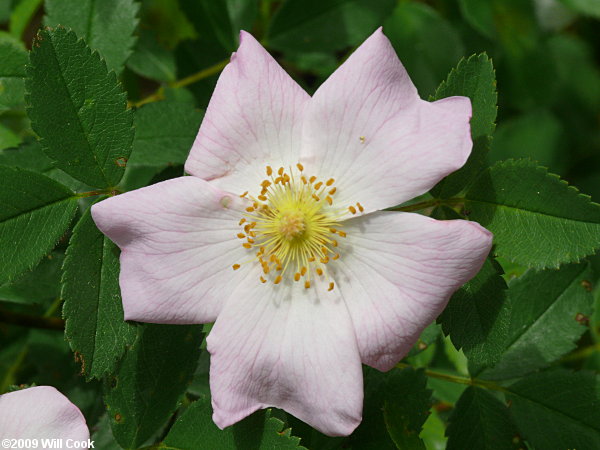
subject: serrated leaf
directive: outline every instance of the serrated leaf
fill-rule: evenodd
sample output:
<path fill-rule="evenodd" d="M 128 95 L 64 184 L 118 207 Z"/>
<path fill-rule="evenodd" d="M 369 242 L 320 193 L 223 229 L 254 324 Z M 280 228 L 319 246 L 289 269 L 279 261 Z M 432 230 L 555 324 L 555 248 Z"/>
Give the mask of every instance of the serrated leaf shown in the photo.
<path fill-rule="evenodd" d="M 34 130 L 41 138 L 42 148 L 48 156 L 56 161 L 56 166 L 75 178 L 93 187 L 113 187 L 119 182 L 123 174 L 125 164 L 131 150 L 134 133 L 132 128 L 133 116 L 130 110 L 126 110 L 126 96 L 116 79 L 114 72 L 108 72 L 106 66 L 97 53 L 92 53 L 82 40 L 78 40 L 75 34 L 62 28 L 40 32 L 30 56 L 31 65 L 27 69 L 28 77 L 26 82 L 29 106 L 28 112 Z"/>
<path fill-rule="evenodd" d="M 80 37 L 84 39 L 88 46 L 93 50 L 97 50 L 106 61 L 108 68 L 120 74 L 127 59 L 131 53 L 136 39 L 133 34 L 138 22 L 136 15 L 139 9 L 139 4 L 133 0 L 77 0 L 76 8 L 71 0 L 46 0 L 45 5 L 47 14 L 45 20 L 45 25 L 53 27 L 60 25 L 70 28 Z"/>
<path fill-rule="evenodd" d="M 479 388 L 470 386 L 464 392 L 457 403 L 449 419 L 449 424 L 446 431 L 448 437 L 447 450 L 463 450 L 467 449 L 488 450 L 513 450 L 512 439 L 517 434 L 510 417 L 508 408 L 491 394 Z"/>
<path fill-rule="evenodd" d="M 432 195 L 439 198 L 449 198 L 467 187 L 476 177 L 486 164 L 486 156 L 489 151 L 490 141 L 489 137 L 494 131 L 497 112 L 497 98 L 495 72 L 491 60 L 483 53 L 478 55 L 473 55 L 467 59 L 463 58 L 449 74 L 446 80 L 441 83 L 431 100 L 436 100 L 453 96 L 465 96 L 470 98 L 472 106 L 471 133 L 473 140 L 473 147 L 472 152 L 465 166 L 442 180 L 431 191 Z"/>
<path fill-rule="evenodd" d="M 578 320 L 581 315 L 589 317 L 592 311 L 593 296 L 586 287 L 592 275 L 591 270 L 587 264 L 565 266 L 558 270 L 535 271 L 530 270 L 510 283 L 508 293 L 511 309 L 509 327 L 509 335 L 495 343 L 502 345 L 499 361 L 493 368 L 485 370 L 480 376 L 490 379 L 505 379 L 521 376 L 548 365 L 573 349 L 577 340 L 587 329 Z"/>
<path fill-rule="evenodd" d="M 20 43 L 7 37 L 0 37 L 0 113 L 5 110 L 16 108 L 24 103 L 24 88 L 25 66 L 28 60 L 26 51 Z"/>
<path fill-rule="evenodd" d="M 0 151 L 8 148 L 12 148 L 18 146 L 21 142 L 21 138 L 11 130 L 0 123 Z"/>
<path fill-rule="evenodd" d="M 81 364 L 82 372 L 88 381 L 93 378 L 100 379 L 106 374 L 114 372 L 115 366 L 128 345 L 132 344 L 136 336 L 136 327 L 124 321 L 119 286 L 119 249 L 95 227 L 89 208 L 73 230 L 63 267 L 62 288 L 62 296 L 64 300 L 63 316 L 66 320 L 65 337 Z"/>
<path fill-rule="evenodd" d="M 573 372 L 563 369 L 556 369 L 535 374 L 520 380 L 508 388 L 507 398 L 512 401 L 511 411 L 517 426 L 525 438 L 537 449 L 574 449 L 583 450 L 600 448 L 600 376 L 591 372 Z"/>
<path fill-rule="evenodd" d="M 196 109 L 193 104 L 173 101 L 162 101 L 145 105 L 136 111 L 135 118 L 136 133 L 134 143 L 134 149 L 128 164 L 132 166 L 150 166 L 165 167 L 169 165 L 184 164 L 197 133 L 204 113 Z M 165 121 L 166 116 L 170 119 Z"/>
<path fill-rule="evenodd" d="M 174 450 L 180 449 L 211 450 L 215 449 L 224 450 L 240 450 L 244 449 L 253 450 L 300 450 L 305 449 L 300 445 L 300 439 L 291 435 L 291 429 L 284 429 L 284 423 L 271 415 L 271 410 L 257 412 L 235 425 L 224 430 L 219 430 L 212 420 L 212 410 L 209 399 L 201 398 L 192 404 L 186 411 L 175 423 L 164 441 L 157 447 Z"/>
<path fill-rule="evenodd" d="M 161 46 L 152 33 L 146 32 L 142 32 L 134 50 L 127 62 L 127 67 L 139 75 L 153 80 L 171 82 L 176 80 L 176 67 L 174 54 Z"/>
<path fill-rule="evenodd" d="M 371 0 L 288 0 L 282 5 L 273 18 L 268 33 L 267 42 L 270 47 L 283 51 L 296 51 L 300 52 L 315 51 L 325 52 L 338 50 L 360 43 L 381 24 L 384 18 L 388 16 L 396 5 L 395 0 L 382 0 L 375 2 Z M 334 28 L 330 25 L 335 22 Z"/>
<path fill-rule="evenodd" d="M 384 418 L 388 432 L 399 449 L 425 449 L 425 446 L 419 435 L 428 415 L 431 404 L 431 395 L 432 391 L 427 389 L 427 379 L 423 370 L 415 370 L 408 368 L 403 370 L 394 370 L 387 379 L 386 398 L 383 409 Z"/>
<path fill-rule="evenodd" d="M 480 367 L 493 365 L 499 359 L 505 339 L 509 336 L 510 305 L 506 298 L 506 284 L 502 276 L 503 272 L 501 267 L 493 260 L 487 259 L 479 273 L 453 295 L 447 307 L 439 318 L 444 333 L 450 336 L 452 342 L 458 349 L 462 348 L 469 361 L 472 371 L 476 373 Z"/>
<path fill-rule="evenodd" d="M 38 141 L 36 140 L 31 140 L 20 145 L 19 147 L 6 149 L 0 151 L 0 165 L 8 166 L 18 168 L 28 169 L 37 172 L 43 173 L 51 170 L 53 167 L 52 161 L 44 154 Z"/>
<path fill-rule="evenodd" d="M 54 251 L 46 257 L 31 271 L 24 273 L 11 283 L 0 286 L 0 300 L 16 303 L 29 304 L 37 304 L 42 303 L 46 300 L 58 298 L 60 291 L 60 269 L 64 258 L 64 254 L 60 252 Z"/>
<path fill-rule="evenodd" d="M 495 254 L 518 264 L 536 268 L 557 267 L 563 263 L 575 262 L 592 253 L 600 246 L 600 205 L 591 202 L 590 198 L 580 194 L 576 188 L 569 186 L 556 175 L 550 174 L 543 167 L 536 167 L 535 163 L 525 160 L 509 160 L 496 164 L 482 173 L 469 189 L 466 195 L 465 209 L 471 219 L 475 220 L 494 233 Z"/>
<path fill-rule="evenodd" d="M 0 250 L 0 285 L 9 282 L 16 276 L 33 267 L 42 257 L 50 252 L 67 229 L 76 211 L 77 201 L 73 192 L 60 184 L 38 173 L 0 166 Z"/>
<path fill-rule="evenodd" d="M 174 411 L 192 378 L 199 358 L 202 338 L 202 325 L 171 325 L 141 324 L 137 328 L 138 334 L 136 341 L 126 353 L 117 372 L 113 376 L 107 377 L 104 386 L 104 399 L 115 439 L 123 448 L 137 448 L 165 424 Z"/>

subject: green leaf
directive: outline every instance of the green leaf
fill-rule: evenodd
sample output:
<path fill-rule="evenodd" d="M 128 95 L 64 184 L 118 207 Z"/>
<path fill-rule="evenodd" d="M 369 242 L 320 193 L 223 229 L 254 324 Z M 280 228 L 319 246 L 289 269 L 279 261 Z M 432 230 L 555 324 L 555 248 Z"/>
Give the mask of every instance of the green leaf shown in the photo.
<path fill-rule="evenodd" d="M 0 37 L 0 113 L 5 110 L 16 108 L 24 103 L 24 87 L 25 67 L 28 61 L 26 49 L 17 41 L 6 37 Z"/>
<path fill-rule="evenodd" d="M 105 394 L 104 399 L 115 439 L 123 448 L 137 448 L 160 429 L 173 413 L 193 376 L 200 353 L 200 346 L 202 339 L 202 325 L 167 325 L 143 324 L 138 326 L 138 335 L 135 342 L 125 355 L 117 372 L 113 376 L 107 377 L 104 387 Z"/>
<path fill-rule="evenodd" d="M 537 449 L 600 449 L 600 376 L 590 372 L 572 372 L 562 369 L 556 369 L 535 374 L 520 380 L 509 387 L 508 399 L 512 401 L 511 410 L 516 424 L 524 437 Z"/>
<path fill-rule="evenodd" d="M 208 398 L 201 398 L 192 404 L 186 411 L 175 423 L 164 441 L 157 447 L 174 450 L 179 449 L 211 450 L 215 449 L 224 450 L 276 450 L 300 450 L 305 448 L 299 445 L 300 439 L 291 435 L 291 429 L 284 429 L 284 423 L 275 417 L 271 417 L 271 410 L 257 412 L 240 422 L 224 430 L 219 430 L 212 420 L 212 409 Z"/>
<path fill-rule="evenodd" d="M 496 344 L 503 344 L 499 361 L 493 368 L 484 371 L 480 376 L 490 379 L 505 379 L 523 375 L 548 365 L 576 347 L 575 343 L 587 328 L 581 324 L 581 315 L 589 317 L 592 311 L 593 297 L 586 287 L 593 274 L 587 264 L 565 266 L 558 270 L 535 271 L 530 270 L 510 283 L 508 292 L 511 310 L 509 326 L 510 332 L 508 336 L 498 340 Z"/>
<path fill-rule="evenodd" d="M 127 67 L 139 75 L 149 79 L 160 81 L 171 82 L 176 80 L 176 67 L 174 54 L 159 44 L 154 35 L 148 32 L 143 32 L 140 37 L 132 54 L 127 61 Z"/>
<path fill-rule="evenodd" d="M 423 425 L 427 419 L 431 405 L 431 395 L 432 391 L 427 389 L 427 379 L 422 369 L 418 370 L 408 369 L 391 371 L 387 381 L 386 398 L 383 409 L 384 418 L 388 432 L 398 448 L 415 449 L 425 449 L 425 445 L 419 436 Z"/>
<path fill-rule="evenodd" d="M 122 177 L 126 160 L 131 150 L 134 133 L 132 128 L 133 116 L 130 110 L 126 110 L 126 96 L 118 83 L 114 72 L 109 72 L 97 53 L 92 53 L 82 40 L 78 40 L 75 34 L 62 28 L 40 32 L 31 53 L 26 86 L 28 91 L 29 113 L 34 131 L 41 137 L 42 148 L 48 156 L 55 160 L 58 167 L 73 177 L 93 187 L 114 187 Z"/>
<path fill-rule="evenodd" d="M 40 262 L 32 271 L 26 272 L 20 276 L 10 284 L 0 285 L 0 300 L 16 303 L 29 304 L 37 304 L 42 303 L 46 300 L 56 299 L 60 293 L 60 280 L 61 266 L 64 259 L 64 254 L 56 251 L 51 253 Z"/>
<path fill-rule="evenodd" d="M 566 6 L 579 13 L 593 17 L 600 18 L 600 3 L 592 0 L 558 0 Z"/>
<path fill-rule="evenodd" d="M 527 160 L 509 160 L 496 164 L 482 173 L 467 191 L 465 208 L 471 219 L 475 220 L 494 233 L 495 254 L 518 264 L 536 268 L 557 267 L 563 263 L 575 262 L 592 253 L 600 246 L 600 205 L 591 202 L 589 197 L 580 194 L 576 188 L 569 186 L 556 175 L 550 174 L 544 169 Z"/>
<path fill-rule="evenodd" d="M 486 156 L 489 150 L 490 136 L 494 131 L 497 112 L 497 97 L 495 72 L 491 60 L 483 53 L 478 55 L 473 55 L 467 59 L 463 58 L 449 74 L 446 80 L 441 83 L 432 99 L 437 100 L 453 96 L 465 96 L 470 98 L 472 106 L 471 133 L 473 140 L 473 150 L 465 166 L 442 180 L 431 191 L 432 195 L 439 198 L 449 198 L 469 186 L 486 164 Z"/>
<path fill-rule="evenodd" d="M 21 0 L 13 10 L 10 17 L 9 31 L 16 38 L 20 39 L 29 23 L 42 3 L 43 0 Z"/>
<path fill-rule="evenodd" d="M 18 168 L 28 169 L 37 172 L 44 173 L 50 171 L 53 167 L 52 161 L 44 154 L 38 141 L 36 140 L 30 140 L 22 144 L 19 147 L 0 150 L 0 165 L 8 166 Z"/>
<path fill-rule="evenodd" d="M 487 259 L 479 273 L 453 295 L 447 307 L 439 318 L 444 333 L 450 336 L 452 342 L 458 349 L 462 348 L 472 367 L 472 372 L 476 372 L 479 367 L 492 365 L 499 359 L 503 344 L 509 333 L 510 306 L 506 298 L 506 284 L 502 276 L 503 272 L 498 263 L 491 259 Z"/>
<path fill-rule="evenodd" d="M 449 424 L 446 431 L 448 437 L 447 450 L 462 450 L 466 449 L 489 450 L 511 450 L 515 447 L 511 444 L 516 432 L 510 416 L 508 408 L 491 394 L 479 388 L 471 386 L 464 391 L 449 419 Z"/>
<path fill-rule="evenodd" d="M 76 196 L 70 190 L 58 183 L 42 175 L 29 171 L 0 166 L 0 250 L 0 285 L 9 282 L 16 276 L 33 267 L 45 255 L 49 253 L 66 231 L 75 213 L 77 206 Z"/>
<path fill-rule="evenodd" d="M 287 0 L 276 13 L 272 21 L 268 32 L 267 43 L 273 49 L 284 51 L 319 51 L 323 52 L 340 50 L 360 43 L 374 31 L 391 12 L 397 3 L 393 0 L 380 0 L 375 2 L 371 0 Z"/>
<path fill-rule="evenodd" d="M 99 379 L 107 373 L 113 373 L 118 360 L 123 354 L 127 346 L 133 343 L 136 335 L 136 327 L 124 321 L 119 286 L 119 256 L 118 248 L 96 228 L 89 209 L 74 228 L 69 244 L 63 269 L 62 286 L 62 296 L 64 300 L 63 315 L 66 320 L 65 336 L 81 364 L 83 373 L 88 380 L 95 378 Z"/>
<path fill-rule="evenodd" d="M 403 64 L 407 70 L 422 96 L 426 96 L 434 92 L 438 85 L 464 54 L 464 47 L 459 35 L 450 24 L 436 10 L 425 4 L 401 1 L 384 23 L 385 34 L 390 40 Z"/>
<path fill-rule="evenodd" d="M 168 165 L 184 164 L 197 133 L 204 113 L 194 108 L 193 104 L 173 101 L 162 101 L 145 105 L 136 111 L 135 118 L 136 131 L 133 150 L 128 165 L 133 166 L 151 166 L 164 167 Z"/>
<path fill-rule="evenodd" d="M 0 151 L 8 148 L 12 148 L 18 146 L 21 142 L 21 138 L 8 128 L 4 126 L 0 122 Z"/>
<path fill-rule="evenodd" d="M 106 61 L 108 68 L 118 73 L 122 71 L 124 64 L 131 53 L 135 42 L 133 34 L 138 21 L 136 16 L 140 5 L 133 0 L 78 0 L 76 8 L 71 0 L 46 0 L 45 5 L 47 14 L 45 20 L 45 25 L 53 27 L 60 25 L 70 28 L 80 37 L 84 39 L 88 46 L 93 50 L 97 50 Z"/>

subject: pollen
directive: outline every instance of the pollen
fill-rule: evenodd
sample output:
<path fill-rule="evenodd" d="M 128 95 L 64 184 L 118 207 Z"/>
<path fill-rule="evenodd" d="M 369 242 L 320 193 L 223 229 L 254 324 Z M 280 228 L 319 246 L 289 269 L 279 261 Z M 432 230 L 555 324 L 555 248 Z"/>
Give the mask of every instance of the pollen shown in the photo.
<path fill-rule="evenodd" d="M 338 248 L 337 236 L 345 237 L 346 233 L 341 230 L 343 220 L 351 214 L 356 214 L 356 207 L 337 206 L 335 196 L 337 190 L 334 178 L 320 178 L 327 181 L 318 181 L 316 175 L 307 174 L 303 165 L 298 163 L 288 168 L 280 167 L 275 171 L 271 166 L 266 166 L 266 178 L 260 184 L 255 196 L 246 191 L 240 196 L 252 202 L 251 206 L 246 207 L 239 224 L 242 229 L 235 237 L 245 240 L 240 244 L 248 251 L 248 261 L 239 261 L 243 264 L 257 262 L 261 268 L 259 282 L 264 283 L 270 281 L 274 284 L 303 281 L 304 288 L 309 289 L 314 284 L 313 279 L 324 279 L 329 291 L 333 290 L 334 285 L 327 268 L 343 256 L 343 248 Z M 360 203 L 355 203 L 361 213 L 363 209 Z M 233 269 L 238 270 L 242 264 L 234 264 Z"/>

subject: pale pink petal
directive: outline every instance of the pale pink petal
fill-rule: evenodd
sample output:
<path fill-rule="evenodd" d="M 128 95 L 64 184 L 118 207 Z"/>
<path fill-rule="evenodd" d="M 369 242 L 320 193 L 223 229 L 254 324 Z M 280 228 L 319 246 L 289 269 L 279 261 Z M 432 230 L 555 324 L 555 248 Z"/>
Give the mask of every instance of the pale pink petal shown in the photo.
<path fill-rule="evenodd" d="M 92 215 L 99 229 L 121 248 L 121 262 L 120 283 L 125 319 L 156 323 L 202 323 L 214 321 L 233 287 L 231 281 L 235 275 L 231 266 L 248 257 L 236 235 L 241 231 L 238 223 L 242 216 L 244 203 L 238 196 L 225 192 L 196 177 L 181 177 L 107 199 L 92 207 Z"/>
<path fill-rule="evenodd" d="M 273 406 L 283 409 L 328 435 L 349 435 L 360 422 L 363 396 L 361 364 L 353 328 L 345 305 L 337 293 L 327 292 L 319 283 L 307 290 L 301 283 L 285 280 L 279 285 L 259 283 L 257 270 L 248 269 L 243 278 L 233 281 L 239 286 L 225 305 L 207 339 L 208 350 L 211 354 L 210 382 L 215 424 L 222 428 L 235 423 L 258 409 Z"/>
<path fill-rule="evenodd" d="M 89 433 L 84 416 L 79 409 L 62 394 L 54 388 L 49 386 L 37 386 L 0 395 L 0 439 L 63 439 L 63 447 L 56 448 L 66 448 L 68 438 L 81 444 L 81 442 L 89 440 Z M 88 448 L 88 445 L 79 448 Z M 41 441 L 38 446 L 41 448 Z"/>
<path fill-rule="evenodd" d="M 278 167 L 297 163 L 300 152 L 303 110 L 310 97 L 277 63 L 249 33 L 241 32 L 239 50 L 232 55 L 231 61 L 221 74 L 211 99 L 198 134 L 185 166 L 188 173 L 207 180 L 217 179 L 213 183 L 236 194 L 259 189 L 258 185 L 264 176 L 265 166 L 269 164 Z"/>
<path fill-rule="evenodd" d="M 344 222 L 345 239 L 340 239 L 340 258 L 335 265 L 329 264 L 352 318 L 363 362 L 380 370 L 389 370 L 408 352 L 426 326 L 433 322 L 442 311 L 453 292 L 477 273 L 491 248 L 492 234 L 476 223 L 461 220 L 439 221 L 415 213 L 378 212 Z"/>
<path fill-rule="evenodd" d="M 322 179 L 335 178 L 338 191 L 334 201 L 342 207 L 359 202 L 364 206 L 366 213 L 400 204 L 431 189 L 441 179 L 464 165 L 472 148 L 469 123 L 471 112 L 469 99 L 456 97 L 432 103 L 422 101 L 391 45 L 380 29 L 364 42 L 348 59 L 315 93 L 305 113 L 302 162 L 306 168 L 306 173 L 313 173 Z"/>

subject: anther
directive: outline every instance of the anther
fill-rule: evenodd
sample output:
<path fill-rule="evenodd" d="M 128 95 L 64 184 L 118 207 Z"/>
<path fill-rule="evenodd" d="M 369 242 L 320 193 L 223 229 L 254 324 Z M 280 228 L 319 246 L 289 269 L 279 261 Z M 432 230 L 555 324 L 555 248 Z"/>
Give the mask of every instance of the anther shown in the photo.
<path fill-rule="evenodd" d="M 284 172 L 284 168 L 282 167 L 281 166 L 278 170 L 278 175 L 282 176 Z"/>
<path fill-rule="evenodd" d="M 280 283 L 282 279 L 282 275 L 279 275 L 275 278 L 274 283 L 274 284 L 278 284 Z"/>
<path fill-rule="evenodd" d="M 248 195 L 248 191 L 245 191 L 244 193 L 239 196 L 242 198 L 243 198 L 247 196 Z"/>
<path fill-rule="evenodd" d="M 262 276 L 260 276 L 260 280 L 263 284 L 266 283 L 267 280 Z"/>
<path fill-rule="evenodd" d="M 303 165 L 299 163 L 297 163 L 297 167 L 300 172 L 302 172 L 304 169 Z"/>
<path fill-rule="evenodd" d="M 247 219 L 243 218 L 239 221 L 239 226 L 240 226 L 244 223 L 247 221 L 245 220 Z"/>
<path fill-rule="evenodd" d="M 334 260 L 338 260 L 340 258 L 340 254 L 339 253 L 334 255 L 332 259 Z"/>
<path fill-rule="evenodd" d="M 246 238 L 246 235 L 243 233 L 238 233 L 237 236 L 238 238 L 242 239 Z"/>
<path fill-rule="evenodd" d="M 328 291 L 332 291 L 334 288 L 334 282 L 330 282 L 329 285 Z"/>
<path fill-rule="evenodd" d="M 349 210 L 352 214 L 356 214 L 357 211 L 355 207 L 353 206 L 349 206 L 348 208 Z"/>
<path fill-rule="evenodd" d="M 331 186 L 335 181 L 333 178 L 329 178 L 331 179 L 327 180 L 326 184 L 327 186 Z"/>
<path fill-rule="evenodd" d="M 311 176 L 309 179 L 309 183 L 311 183 L 311 184 L 316 180 L 316 176 Z"/>
<path fill-rule="evenodd" d="M 332 240 L 331 243 L 333 247 L 338 247 L 338 242 L 336 240 Z"/>
<path fill-rule="evenodd" d="M 317 268 L 316 271 L 316 273 L 320 276 L 324 275 L 323 274 L 323 270 L 321 268 Z"/>
<path fill-rule="evenodd" d="M 272 168 L 269 166 L 266 167 L 266 172 L 267 176 L 271 176 L 273 172 Z"/>
<path fill-rule="evenodd" d="M 364 212 L 364 207 L 359 203 L 356 204 L 360 212 Z"/>
<path fill-rule="evenodd" d="M 301 272 L 301 276 L 304 276 L 306 274 L 307 270 L 307 269 L 304 265 L 301 269 L 300 274 Z"/>
<path fill-rule="evenodd" d="M 239 264 L 235 264 L 232 266 L 233 270 L 237 270 L 241 267 L 240 266 Z"/>
<path fill-rule="evenodd" d="M 331 206 L 333 202 L 332 198 L 329 196 L 327 196 L 326 199 L 327 203 Z"/>
<path fill-rule="evenodd" d="M 248 212 L 252 212 L 256 209 L 253 207 L 247 207 L 246 210 Z"/>
<path fill-rule="evenodd" d="M 265 201 L 267 200 L 267 197 L 261 194 L 261 195 L 258 196 L 258 199 L 264 202 Z"/>
<path fill-rule="evenodd" d="M 315 190 L 319 190 L 323 184 L 323 182 L 319 182 L 315 184 L 314 187 Z"/>
<path fill-rule="evenodd" d="M 305 288 L 308 289 L 309 289 L 311 285 L 310 281 L 305 281 Z"/>
<path fill-rule="evenodd" d="M 347 236 L 345 232 L 340 230 L 336 232 L 338 233 L 337 234 L 341 237 L 345 237 Z"/>
<path fill-rule="evenodd" d="M 242 246 L 247 249 L 253 248 L 252 247 L 252 245 L 251 244 L 246 242 L 247 243 L 243 243 Z"/>
<path fill-rule="evenodd" d="M 318 202 L 319 200 L 320 202 L 320 197 L 315 194 L 312 194 L 312 198 Z"/>
<path fill-rule="evenodd" d="M 295 272 L 294 279 L 296 282 L 300 280 L 301 276 L 301 275 L 298 271 L 296 274 Z"/>
<path fill-rule="evenodd" d="M 330 195 L 334 195 L 337 189 L 336 187 L 333 187 L 329 192 Z"/>

